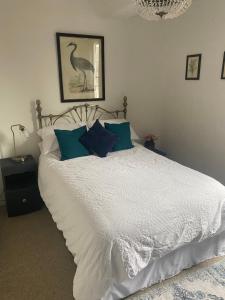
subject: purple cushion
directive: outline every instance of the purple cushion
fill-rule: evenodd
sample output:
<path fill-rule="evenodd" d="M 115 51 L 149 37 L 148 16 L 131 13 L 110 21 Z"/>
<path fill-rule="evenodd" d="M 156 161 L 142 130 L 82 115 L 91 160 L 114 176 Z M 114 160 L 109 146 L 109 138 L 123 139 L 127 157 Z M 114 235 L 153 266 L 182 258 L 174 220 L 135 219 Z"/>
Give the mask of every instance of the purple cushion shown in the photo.
<path fill-rule="evenodd" d="M 81 136 L 80 141 L 86 148 L 90 153 L 95 153 L 100 157 L 106 157 L 109 151 L 110 152 L 111 152 L 113 147 L 117 141 L 117 136 L 106 129 L 100 124 L 99 120 L 96 120 L 96 121 L 92 127 L 86 132 Z"/>

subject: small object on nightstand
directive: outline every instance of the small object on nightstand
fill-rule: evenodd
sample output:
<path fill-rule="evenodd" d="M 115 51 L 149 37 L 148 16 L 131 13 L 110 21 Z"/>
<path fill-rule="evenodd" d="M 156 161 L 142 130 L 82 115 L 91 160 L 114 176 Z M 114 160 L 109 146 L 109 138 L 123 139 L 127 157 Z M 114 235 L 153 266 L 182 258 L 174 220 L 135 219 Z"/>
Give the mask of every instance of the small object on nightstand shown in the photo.
<path fill-rule="evenodd" d="M 16 216 L 32 212 L 38 210 L 42 207 L 43 203 L 39 192 L 37 180 L 37 172 L 38 168 L 37 164 L 32 156 L 28 155 L 25 160 L 20 162 L 13 160 L 10 158 L 0 159 L 0 165 L 2 173 L 3 183 L 7 209 L 9 217 Z"/>
<path fill-rule="evenodd" d="M 155 141 L 159 139 L 160 138 L 152 134 L 148 134 L 148 135 L 144 137 L 145 141 L 144 146 L 149 149 L 151 150 L 155 149 Z"/>
<path fill-rule="evenodd" d="M 165 152 L 155 148 L 155 141 L 159 139 L 160 138 L 152 134 L 148 134 L 150 135 L 145 136 L 145 142 L 144 144 L 145 148 L 146 148 L 158 154 L 163 156 L 167 156 L 167 154 Z"/>

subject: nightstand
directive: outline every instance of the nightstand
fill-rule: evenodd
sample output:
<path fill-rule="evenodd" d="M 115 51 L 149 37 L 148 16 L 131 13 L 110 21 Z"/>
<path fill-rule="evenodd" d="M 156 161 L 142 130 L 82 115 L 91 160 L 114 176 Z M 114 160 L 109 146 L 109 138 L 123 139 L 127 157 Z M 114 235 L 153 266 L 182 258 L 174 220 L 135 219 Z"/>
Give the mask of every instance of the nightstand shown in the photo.
<path fill-rule="evenodd" d="M 38 168 L 37 164 L 32 156 L 27 156 L 25 162 L 17 162 L 9 158 L 4 159 L 0 159 L 0 166 L 2 173 L 3 183 L 7 209 L 9 217 L 16 216 L 29 213 L 38 210 L 43 206 L 43 202 L 40 196 L 37 180 L 37 172 Z"/>
<path fill-rule="evenodd" d="M 151 147 L 147 145 L 149 144 L 145 143 L 144 147 L 145 145 L 145 149 L 146 148 L 162 156 L 167 156 L 167 153 L 161 150 L 154 148 L 156 147 Z"/>
<path fill-rule="evenodd" d="M 166 158 L 167 154 L 167 153 L 161 150 L 155 148 L 153 149 L 149 149 L 156 153 L 162 156 L 165 156 Z"/>

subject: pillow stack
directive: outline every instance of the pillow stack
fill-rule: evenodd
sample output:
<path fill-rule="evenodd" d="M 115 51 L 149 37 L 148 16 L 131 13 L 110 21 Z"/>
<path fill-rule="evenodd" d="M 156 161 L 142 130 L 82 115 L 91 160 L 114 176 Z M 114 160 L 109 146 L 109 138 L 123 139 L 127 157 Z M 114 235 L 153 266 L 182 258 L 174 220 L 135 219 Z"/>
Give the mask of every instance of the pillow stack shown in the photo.
<path fill-rule="evenodd" d="M 100 120 L 96 120 L 93 126 L 87 131 L 86 125 L 81 127 L 73 130 L 60 130 L 58 129 L 54 130 L 57 138 L 61 154 L 61 160 L 66 160 L 79 157 L 86 156 L 91 154 L 95 154 L 101 157 L 106 157 L 109 152 L 118 151 L 134 148 L 133 147 L 131 139 L 130 122 L 125 122 L 118 124 L 106 123 L 104 128 L 99 121 Z"/>

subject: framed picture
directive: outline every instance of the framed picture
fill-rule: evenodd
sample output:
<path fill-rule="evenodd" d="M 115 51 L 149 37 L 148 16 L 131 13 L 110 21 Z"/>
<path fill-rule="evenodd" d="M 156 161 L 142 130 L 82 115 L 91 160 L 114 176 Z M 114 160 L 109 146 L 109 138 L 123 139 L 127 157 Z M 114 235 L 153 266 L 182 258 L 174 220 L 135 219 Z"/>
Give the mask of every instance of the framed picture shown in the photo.
<path fill-rule="evenodd" d="M 222 68 L 221 79 L 225 79 L 225 53 L 224 51 L 223 61 Z"/>
<path fill-rule="evenodd" d="M 61 102 L 75 102 L 92 101 L 105 100 L 105 81 L 104 58 L 104 37 L 102 36 L 83 35 L 79 34 L 56 33 L 58 59 L 59 77 L 60 88 Z"/>
<path fill-rule="evenodd" d="M 200 54 L 197 54 L 193 55 L 189 55 L 187 56 L 186 65 L 186 72 L 185 79 L 188 80 L 198 80 L 200 79 L 201 63 L 202 55 Z"/>

